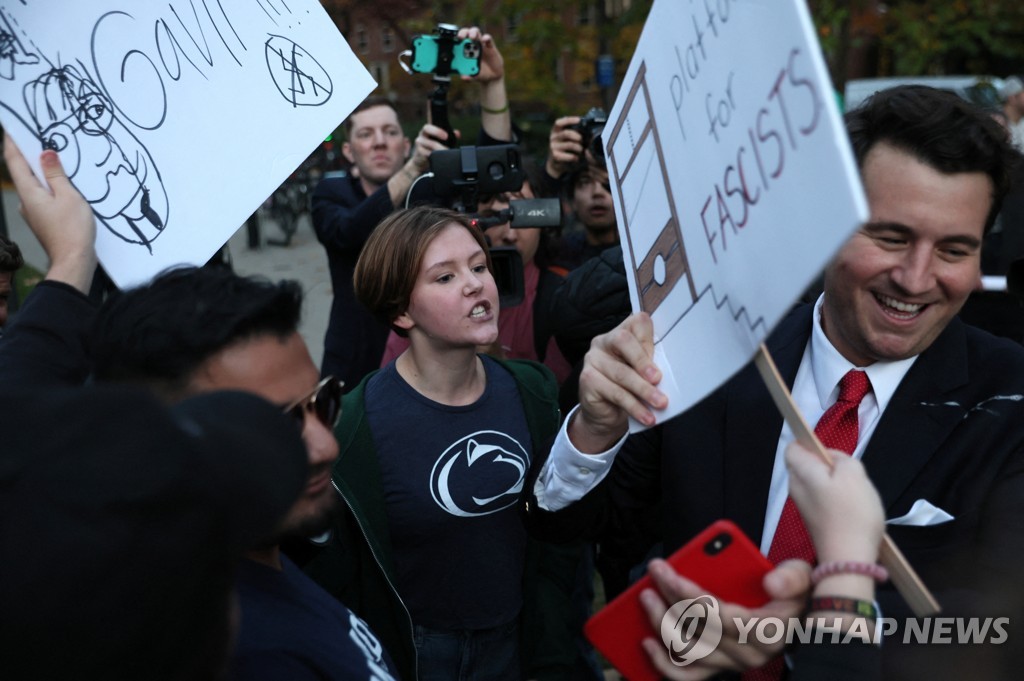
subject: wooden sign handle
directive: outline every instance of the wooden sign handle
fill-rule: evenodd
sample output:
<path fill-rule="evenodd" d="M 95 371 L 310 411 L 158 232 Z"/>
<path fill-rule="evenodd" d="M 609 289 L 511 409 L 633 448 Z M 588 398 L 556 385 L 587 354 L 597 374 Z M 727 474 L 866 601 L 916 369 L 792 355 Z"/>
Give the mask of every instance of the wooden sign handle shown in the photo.
<path fill-rule="evenodd" d="M 831 467 L 832 463 L 825 448 L 800 413 L 767 348 L 761 344 L 755 357 L 755 363 L 774 402 L 792 431 L 797 442 L 816 453 Z M 921 617 L 933 615 L 940 611 L 940 606 L 890 537 L 886 532 L 882 538 L 879 554 L 879 561 L 888 571 L 894 585 L 907 602 L 916 616 Z"/>

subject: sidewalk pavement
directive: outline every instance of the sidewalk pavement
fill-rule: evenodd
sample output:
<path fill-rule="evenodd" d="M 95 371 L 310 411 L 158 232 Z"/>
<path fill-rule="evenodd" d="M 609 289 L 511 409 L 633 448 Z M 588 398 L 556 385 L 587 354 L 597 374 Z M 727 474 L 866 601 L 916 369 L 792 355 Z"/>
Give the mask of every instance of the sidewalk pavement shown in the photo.
<path fill-rule="evenodd" d="M 294 279 L 301 283 L 305 295 L 302 318 L 299 330 L 306 342 L 314 362 L 319 369 L 322 360 L 324 337 L 327 327 L 333 294 L 326 252 L 315 236 L 309 214 L 303 215 L 298 222 L 298 228 L 289 246 L 275 246 L 266 244 L 268 239 L 280 239 L 284 235 L 275 221 L 261 211 L 260 227 L 262 245 L 259 249 L 250 249 L 247 244 L 247 234 L 244 225 L 227 242 L 234 270 L 240 275 L 261 275 L 273 280 Z"/>
<path fill-rule="evenodd" d="M 258 250 L 247 247 L 247 233 L 244 225 L 229 239 L 228 246 L 234 271 L 242 275 L 261 275 L 273 280 L 294 279 L 301 283 L 305 294 L 302 320 L 299 329 L 307 344 L 314 362 L 319 368 L 322 358 L 324 336 L 333 295 L 325 250 L 316 239 L 308 213 L 298 221 L 298 228 L 289 246 L 280 247 L 266 244 L 268 239 L 280 239 L 284 235 L 273 219 L 261 212 L 260 220 L 262 245 Z M 2 196 L 9 237 L 18 244 L 27 263 L 44 272 L 49 264 L 45 253 L 29 229 L 18 211 L 19 200 L 13 189 L 4 187 Z"/>

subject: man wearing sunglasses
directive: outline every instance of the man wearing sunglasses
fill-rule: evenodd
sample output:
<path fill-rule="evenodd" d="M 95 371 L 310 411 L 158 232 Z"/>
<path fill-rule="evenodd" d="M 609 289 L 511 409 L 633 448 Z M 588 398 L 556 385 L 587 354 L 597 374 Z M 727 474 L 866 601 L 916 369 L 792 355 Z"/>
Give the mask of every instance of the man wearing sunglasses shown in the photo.
<path fill-rule="evenodd" d="M 224 389 L 244 390 L 258 394 L 295 416 L 309 454 L 310 476 L 306 489 L 286 518 L 280 532 L 284 535 L 315 533 L 338 500 L 330 484 L 330 471 L 339 451 L 332 430 L 340 406 L 340 385 L 332 378 L 319 383 L 319 373 L 297 328 L 301 309 L 302 292 L 297 282 L 240 277 L 222 268 L 178 268 L 157 276 L 153 281 L 118 294 L 100 309 L 91 342 L 95 377 L 99 382 L 130 382 L 144 385 L 172 403 L 196 393 Z M 252 557 L 278 569 L 281 564 L 276 541 Z"/>
<path fill-rule="evenodd" d="M 55 153 L 47 149 L 40 160 L 52 194 L 32 174 L 24 158 L 8 138 L 3 152 L 22 202 L 22 212 L 52 261 L 46 280 L 31 295 L 0 346 L 0 371 L 5 376 L 52 383 L 81 382 L 91 365 L 95 381 L 144 385 L 169 404 L 209 391 L 236 390 L 252 392 L 275 404 L 295 419 L 308 453 L 309 472 L 305 488 L 274 534 L 249 552 L 237 575 L 241 622 L 231 666 L 235 678 L 353 678 L 370 675 L 384 679 L 393 678 L 390 660 L 366 625 L 309 579 L 279 551 L 280 540 L 288 536 L 314 534 L 324 528 L 339 500 L 331 482 L 331 468 L 339 452 L 332 430 L 340 412 L 341 383 L 330 377 L 322 380 L 298 331 L 302 294 L 297 282 L 244 278 L 219 268 L 183 268 L 164 273 L 148 284 L 115 295 L 97 312 L 85 295 L 95 267 L 95 223 L 89 207 L 68 180 Z"/>

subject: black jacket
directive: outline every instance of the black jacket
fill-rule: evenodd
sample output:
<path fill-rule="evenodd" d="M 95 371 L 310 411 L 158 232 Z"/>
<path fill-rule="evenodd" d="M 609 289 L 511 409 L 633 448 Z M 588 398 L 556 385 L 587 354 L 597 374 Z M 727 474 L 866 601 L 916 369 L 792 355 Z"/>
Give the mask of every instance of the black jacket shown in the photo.
<path fill-rule="evenodd" d="M 324 345 L 323 375 L 331 374 L 353 387 L 364 376 L 379 367 L 389 328 L 375 318 L 356 300 L 353 283 L 355 265 L 365 243 L 380 221 L 394 209 L 386 184 L 368 197 L 356 177 L 346 176 L 324 178 L 317 186 L 312 199 L 312 220 L 317 237 L 326 249 L 334 294 Z"/>
<path fill-rule="evenodd" d="M 1012 624 L 1024 611 L 1024 594 L 1018 574 L 1024 551 L 1024 355 L 1020 346 L 966 325 L 954 318 L 928 349 L 919 356 L 898 387 L 864 450 L 862 461 L 883 502 L 887 518 L 904 517 L 921 498 L 952 515 L 953 520 L 930 526 L 889 525 L 886 530 L 942 605 L 944 616 L 1010 617 Z M 634 533 L 639 519 L 656 518 L 668 555 L 716 519 L 729 518 L 758 544 L 762 534 L 771 477 L 782 419 L 752 363 L 696 406 L 660 426 L 629 437 L 604 482 L 578 502 L 557 513 L 542 513 L 531 503 L 532 530 L 548 537 Z M 1011 632 L 1006 646 L 902 645 L 902 636 L 887 638 L 882 649 L 886 678 L 948 678 L 955 678 L 969 670 L 992 672 L 1022 648 Z M 792 385 L 811 332 L 813 306 L 801 306 L 783 320 L 766 342 L 784 380 Z M 909 616 L 908 606 L 890 583 L 880 586 L 876 595 L 885 617 Z"/>

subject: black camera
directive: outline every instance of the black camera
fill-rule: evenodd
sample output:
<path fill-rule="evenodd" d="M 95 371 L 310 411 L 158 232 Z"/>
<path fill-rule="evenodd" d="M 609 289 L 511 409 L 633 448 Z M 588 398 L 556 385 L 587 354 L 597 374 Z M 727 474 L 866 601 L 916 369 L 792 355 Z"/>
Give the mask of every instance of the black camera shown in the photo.
<path fill-rule="evenodd" d="M 601 136 L 607 120 L 607 115 L 603 109 L 595 107 L 590 109 L 572 129 L 580 133 L 583 138 L 584 150 L 589 149 L 596 160 L 603 162 L 604 158 L 604 149 L 601 140 Z"/>
<path fill-rule="evenodd" d="M 558 199 L 517 199 L 510 201 L 508 207 L 491 216 L 481 216 L 476 212 L 481 196 L 495 194 L 520 192 L 526 178 L 516 146 L 510 144 L 478 147 L 468 146 L 450 150 L 435 151 L 428 157 L 433 177 L 433 192 L 442 199 L 451 202 L 455 209 L 470 216 L 477 227 L 482 230 L 508 222 L 514 228 L 540 228 L 561 226 L 561 204 Z M 525 296 L 522 259 L 514 247 L 491 247 L 490 253 L 502 308 L 521 304 Z"/>
<path fill-rule="evenodd" d="M 480 194 L 492 194 L 504 192 L 519 192 L 526 177 L 521 167 L 519 152 L 514 144 L 487 146 L 465 146 L 454 149 L 436 151 L 430 154 L 429 163 L 433 178 L 433 192 L 444 200 L 461 202 L 461 206 L 456 203 L 456 209 L 462 212 L 475 213 Z"/>
<path fill-rule="evenodd" d="M 490 254 L 493 275 L 499 295 L 499 304 L 502 309 L 516 306 L 522 303 L 525 297 L 524 266 L 521 255 L 514 246 L 492 246 L 488 249 Z"/>
<path fill-rule="evenodd" d="M 509 207 L 490 215 L 474 214 L 470 216 L 474 225 L 484 232 L 491 227 L 508 223 L 510 228 L 519 229 L 557 227 L 561 225 L 561 202 L 555 198 L 546 199 L 514 199 L 509 202 Z M 489 248 L 494 276 L 499 294 L 501 308 L 507 308 L 521 304 L 525 296 L 525 287 L 522 258 L 515 246 L 496 246 L 491 244 Z"/>

